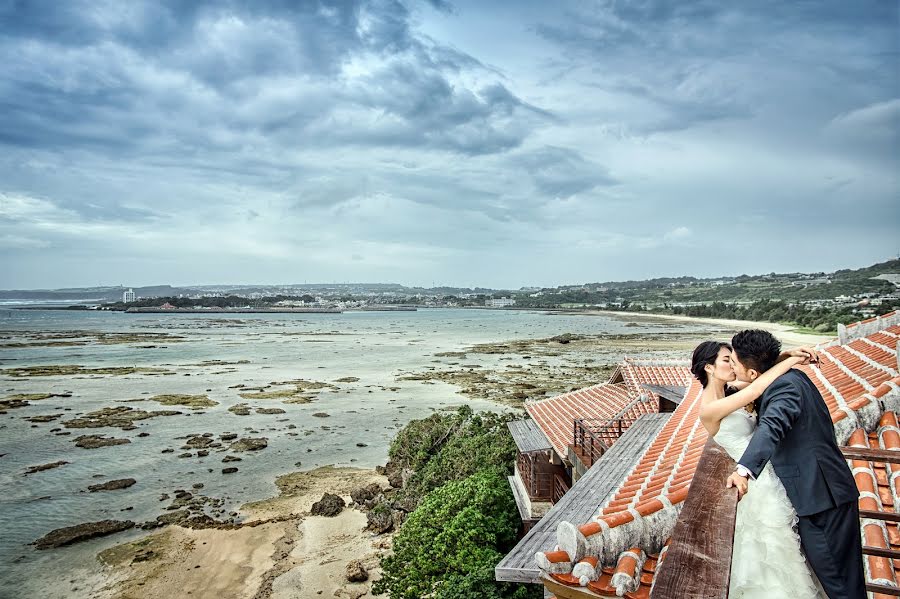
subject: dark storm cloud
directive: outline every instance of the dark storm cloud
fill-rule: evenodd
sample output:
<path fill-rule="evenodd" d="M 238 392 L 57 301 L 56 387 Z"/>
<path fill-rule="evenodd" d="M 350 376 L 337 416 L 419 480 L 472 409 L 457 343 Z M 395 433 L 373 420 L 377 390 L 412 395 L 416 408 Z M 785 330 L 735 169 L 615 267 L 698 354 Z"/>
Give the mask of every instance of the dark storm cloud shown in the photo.
<path fill-rule="evenodd" d="M 38 285 L 37 276 L 69 278 L 67 285 L 113 271 L 176 283 L 219 280 L 349 279 L 459 282 L 514 286 L 661 274 L 727 274 L 731 269 L 753 272 L 806 267 L 818 270 L 881 257 L 897 235 L 900 114 L 898 6 L 891 2 L 757 2 L 753 3 L 633 1 L 481 3 L 464 0 L 236 1 L 0 1 L 0 246 L 9 258 L 0 267 L 0 287 Z M 736 264 L 711 264 L 704 251 L 709 233 L 722 231 L 735 243 Z M 820 250 L 825 265 L 793 259 L 792 248 L 818 245 L 822 235 L 841 240 Z M 160 255 L 159 248 L 176 248 L 178 259 Z"/>

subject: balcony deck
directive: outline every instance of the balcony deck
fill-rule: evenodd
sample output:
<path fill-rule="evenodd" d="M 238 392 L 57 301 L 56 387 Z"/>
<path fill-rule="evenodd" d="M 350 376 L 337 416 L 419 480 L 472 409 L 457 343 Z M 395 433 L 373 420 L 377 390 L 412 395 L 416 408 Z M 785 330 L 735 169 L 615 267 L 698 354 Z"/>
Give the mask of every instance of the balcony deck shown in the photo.
<path fill-rule="evenodd" d="M 585 521 L 593 516 L 641 457 L 649 445 L 656 437 L 671 414 L 649 414 L 638 419 L 629 429 L 525 536 L 495 568 L 495 577 L 498 581 L 519 582 L 541 584 L 541 574 L 535 561 L 535 553 L 555 544 L 556 540 L 556 527 L 560 521 Z"/>

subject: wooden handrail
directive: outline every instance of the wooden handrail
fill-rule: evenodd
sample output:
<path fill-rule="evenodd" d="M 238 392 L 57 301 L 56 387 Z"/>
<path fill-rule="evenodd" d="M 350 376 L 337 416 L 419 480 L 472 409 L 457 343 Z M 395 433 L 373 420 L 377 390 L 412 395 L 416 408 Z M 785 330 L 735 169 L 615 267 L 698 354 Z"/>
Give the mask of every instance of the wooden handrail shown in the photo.
<path fill-rule="evenodd" d="M 870 546 L 862 546 L 862 554 L 892 559 L 896 559 L 900 558 L 900 551 L 892 549 L 882 548 Z"/>
<path fill-rule="evenodd" d="M 727 599 L 730 580 L 734 530 L 738 498 L 736 488 L 725 488 L 725 481 L 737 465 L 724 449 L 713 440 L 709 439 L 700 458 L 690 489 L 672 535 L 669 549 L 657 573 L 651 599 Z"/>
<path fill-rule="evenodd" d="M 841 452 L 846 459 L 857 459 L 877 462 L 900 463 L 900 451 L 892 450 L 851 447 L 841 447 Z"/>
<path fill-rule="evenodd" d="M 873 583 L 866 583 L 866 590 L 873 593 L 877 593 L 894 596 L 900 596 L 900 588 L 890 586 L 881 584 Z"/>
<path fill-rule="evenodd" d="M 859 510 L 860 518 L 877 519 L 892 522 L 900 522 L 900 514 L 894 513 L 882 512 L 874 510 Z"/>

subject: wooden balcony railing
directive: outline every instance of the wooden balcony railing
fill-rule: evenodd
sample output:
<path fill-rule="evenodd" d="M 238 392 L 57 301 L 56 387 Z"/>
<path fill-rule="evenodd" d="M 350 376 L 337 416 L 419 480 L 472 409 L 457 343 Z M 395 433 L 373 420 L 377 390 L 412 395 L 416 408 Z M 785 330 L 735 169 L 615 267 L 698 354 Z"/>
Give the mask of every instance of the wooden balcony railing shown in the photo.
<path fill-rule="evenodd" d="M 574 421 L 573 442 L 575 453 L 588 468 L 600 459 L 605 452 L 609 449 L 609 445 L 605 443 L 594 433 L 592 429 L 601 427 L 608 423 L 608 420 L 594 419 L 578 419 Z"/>
<path fill-rule="evenodd" d="M 565 485 L 565 491 L 570 487 L 566 482 L 568 478 L 565 470 L 562 466 L 551 463 L 545 454 L 525 454 L 519 453 L 517 457 L 516 468 L 530 500 L 555 503 L 555 494 L 557 490 L 556 478 L 560 478 Z"/>
<path fill-rule="evenodd" d="M 575 452 L 588 468 L 598 461 L 614 442 L 619 439 L 642 414 L 637 412 L 633 409 L 639 404 L 647 401 L 647 396 L 641 395 L 609 419 L 595 418 L 586 418 L 574 420 L 573 443 Z"/>
<path fill-rule="evenodd" d="M 565 477 L 557 473 L 553 477 L 553 489 L 551 501 L 555 505 L 569 489 L 570 487 Z"/>
<path fill-rule="evenodd" d="M 734 535 L 734 527 L 738 498 L 736 488 L 726 489 L 724 482 L 737 465 L 721 446 L 710 438 L 704 449 L 691 483 L 690 490 L 676 524 L 666 556 L 657 573 L 651 599 L 726 599 L 728 595 Z"/>
<path fill-rule="evenodd" d="M 517 456 L 516 468 L 518 473 L 529 496 L 532 497 L 534 492 L 533 469 L 533 465 L 531 457 L 527 454 L 519 453 Z"/>

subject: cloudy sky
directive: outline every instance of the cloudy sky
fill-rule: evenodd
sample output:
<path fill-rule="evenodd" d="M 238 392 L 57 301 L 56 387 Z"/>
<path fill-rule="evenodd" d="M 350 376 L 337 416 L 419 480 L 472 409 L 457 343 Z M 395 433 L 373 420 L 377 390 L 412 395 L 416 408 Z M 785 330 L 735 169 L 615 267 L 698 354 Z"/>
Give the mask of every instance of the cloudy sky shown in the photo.
<path fill-rule="evenodd" d="M 364 282 L 504 287 L 548 285 L 687 274 L 701 276 L 857 267 L 892 258 L 900 248 L 900 4 L 882 0 L 703 2 L 639 1 L 527 2 L 364 0 L 324 2 L 282 0 L 237 2 L 0 0 L 0 288 L 162 284 Z"/>

